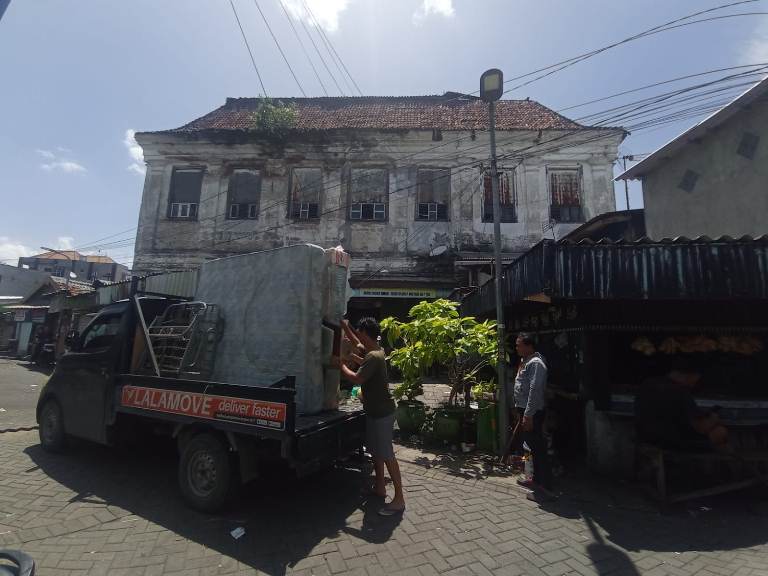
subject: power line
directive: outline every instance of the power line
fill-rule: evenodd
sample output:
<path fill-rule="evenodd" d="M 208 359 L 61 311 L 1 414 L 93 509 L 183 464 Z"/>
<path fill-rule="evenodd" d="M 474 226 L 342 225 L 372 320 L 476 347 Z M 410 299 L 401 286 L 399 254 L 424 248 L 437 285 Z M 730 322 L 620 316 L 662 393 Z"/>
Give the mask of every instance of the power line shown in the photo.
<path fill-rule="evenodd" d="M 302 2 L 309 15 L 315 24 L 320 35 L 325 44 L 331 58 L 335 63 L 340 74 L 348 88 L 350 88 L 350 92 L 354 92 L 345 78 L 348 76 L 360 96 L 364 95 L 363 94 L 359 87 L 340 56 L 326 34 L 318 19 L 317 19 L 306 1 L 307 0 L 302 0 Z M 341 67 L 338 66 L 340 62 Z"/>
<path fill-rule="evenodd" d="M 667 123 L 678 121 L 720 108 L 724 102 L 718 102 L 714 104 L 709 104 L 674 112 L 663 116 L 657 116 L 641 122 L 630 128 L 639 130 Z M 537 154 L 563 149 L 563 147 L 552 148 L 552 143 L 566 138 L 572 138 L 584 132 L 576 132 L 570 131 L 551 140 L 539 143 L 529 147 L 536 150 Z M 605 132 L 593 138 L 579 140 L 573 145 L 581 145 L 613 135 L 609 132 Z M 275 230 L 293 224 L 293 221 L 271 228 L 253 231 L 257 234 Z M 623 117 L 622 112 L 605 118 L 601 123 L 615 121 Z M 399 192 L 413 189 L 416 185 L 412 185 L 392 191 L 387 195 L 391 196 Z M 341 204 L 338 209 L 331 209 L 322 213 L 321 216 L 347 208 L 348 204 Z M 230 232 L 245 222 L 240 220 L 221 232 Z M 286 200 L 275 203 L 262 209 L 262 213 L 281 204 L 288 204 Z M 202 221 L 221 218 L 223 214 L 217 214 L 200 220 Z M 501 158 L 510 158 L 522 151 L 518 150 L 505 155 Z M 343 185 L 343 184 L 326 187 L 323 191 L 328 192 Z M 232 238 L 232 239 L 214 243 L 214 245 L 235 241 L 240 238 Z M 477 161 L 472 161 L 471 166 L 477 165 Z M 472 148 L 485 146 L 481 144 Z M 648 110 L 643 114 L 648 115 Z M 129 238 L 128 242 L 134 242 Z M 221 191 L 217 196 L 221 195 Z"/>
<path fill-rule="evenodd" d="M 299 18 L 299 22 L 308 38 L 312 44 L 315 51 L 324 67 L 340 94 L 344 96 L 344 92 L 337 81 L 334 75 L 328 66 L 322 54 L 310 32 L 302 18 Z"/>
<path fill-rule="evenodd" d="M 455 144 L 471 136 L 462 136 L 457 138 L 423 150 L 404 156 L 398 160 L 402 161 L 439 148 L 445 146 Z M 213 200 L 217 200 L 226 190 L 222 190 L 215 196 L 201 200 L 200 204 L 202 204 Z M 736 76 L 734 76 L 721 79 L 717 79 L 708 83 L 699 85 L 696 87 L 711 85 Z M 264 212 L 277 205 L 287 203 L 285 200 L 266 207 L 261 211 Z M 658 84 L 668 83 L 677 80 L 681 80 L 695 75 L 689 75 L 687 76 L 683 76 L 677 79 L 668 80 Z M 624 93 L 620 93 L 599 99 L 600 101 L 624 95 Z M 108 244 L 118 244 L 122 242 L 133 242 L 133 239 L 129 238 L 111 243 Z M 218 218 L 221 216 L 217 214 L 217 215 L 199 220 L 201 221 Z M 593 114 L 583 118 L 587 118 L 597 116 L 597 114 Z M 746 66 L 749 67 L 759 66 L 758 64 Z M 142 226 L 139 226 L 133 229 L 139 230 Z M 236 225 L 242 224 L 242 221 L 238 221 Z M 678 90 L 674 92 L 678 94 L 682 92 Z M 753 73 L 754 71 L 743 73 L 746 74 Z M 642 88 L 652 87 L 654 85 L 650 85 Z M 584 103 L 576 106 L 586 105 L 588 103 Z M 687 88 L 684 90 L 690 90 L 693 88 Z M 631 105 L 632 104 L 624 105 L 624 107 Z M 582 117 L 576 120 L 583 120 Z M 731 69 L 730 67 L 723 70 Z M 705 74 L 710 72 L 702 73 L 700 74 Z M 741 68 L 739 67 L 731 67 L 734 68 Z M 110 238 L 111 236 L 105 237 Z"/>
<path fill-rule="evenodd" d="M 260 6 L 258 0 L 253 0 L 266 26 L 280 53 L 284 61 L 303 96 L 307 96 L 287 58 L 266 17 Z"/>
<path fill-rule="evenodd" d="M 228 0 L 231 6 L 234 14 L 244 42 L 248 52 L 254 69 L 258 78 L 264 96 L 268 96 L 268 94 L 265 87 L 250 46 L 241 23 L 235 6 L 233 0 Z"/>
<path fill-rule="evenodd" d="M 329 96 L 327 90 L 313 62 L 308 53 L 291 17 L 282 0 L 278 0 L 283 11 L 299 44 L 304 55 L 308 61 L 320 85 L 325 96 Z"/>

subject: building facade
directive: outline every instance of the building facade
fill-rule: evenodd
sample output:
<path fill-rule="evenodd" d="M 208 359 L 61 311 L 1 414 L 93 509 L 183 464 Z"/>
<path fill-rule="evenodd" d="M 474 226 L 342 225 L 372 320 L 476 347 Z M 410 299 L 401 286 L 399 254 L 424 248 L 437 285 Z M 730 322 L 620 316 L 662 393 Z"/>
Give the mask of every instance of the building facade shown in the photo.
<path fill-rule="evenodd" d="M 285 99 L 296 113 L 295 126 L 277 135 L 254 129 L 254 114 L 261 102 L 255 98 L 229 99 L 222 107 L 176 130 L 136 133 L 147 165 L 134 258 L 135 274 L 187 268 L 213 258 L 304 242 L 330 247 L 340 245 L 352 255 L 352 283 L 356 296 L 375 306 L 396 307 L 396 299 L 406 308 L 410 301 L 449 294 L 455 287 L 479 284 L 490 270 L 493 234 L 487 105 L 472 97 L 449 93 L 442 96 Z M 595 215 L 614 210 L 612 168 L 624 130 L 582 126 L 533 101 L 498 101 L 497 119 L 503 251 L 510 260 L 547 235 L 561 236 Z"/>
<path fill-rule="evenodd" d="M 87 282 L 96 280 L 109 281 L 120 281 L 130 278 L 131 272 L 127 267 L 116 262 L 108 256 L 92 255 L 83 255 L 76 251 L 52 251 L 28 257 L 19 258 L 18 267 L 41 271 L 51 276 L 66 278 L 72 271 L 78 280 Z"/>
<path fill-rule="evenodd" d="M 768 78 L 714 114 L 670 142 L 618 177 L 642 180 L 647 235 L 652 239 L 707 236 L 714 238 L 729 236 L 737 238 L 747 235 L 755 237 L 768 233 L 768 192 Z"/>

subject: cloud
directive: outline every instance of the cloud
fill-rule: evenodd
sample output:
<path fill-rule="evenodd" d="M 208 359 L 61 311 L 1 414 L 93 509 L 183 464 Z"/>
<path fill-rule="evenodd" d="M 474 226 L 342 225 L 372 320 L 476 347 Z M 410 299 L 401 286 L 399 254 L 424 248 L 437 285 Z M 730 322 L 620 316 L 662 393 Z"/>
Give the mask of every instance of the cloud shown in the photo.
<path fill-rule="evenodd" d="M 0 263 L 13 266 L 17 265 L 18 258 L 32 255 L 33 251 L 31 248 L 17 242 L 12 241 L 9 237 L 0 236 Z"/>
<path fill-rule="evenodd" d="M 41 168 L 46 171 L 54 171 L 59 170 L 66 173 L 86 172 L 88 170 L 79 163 L 71 161 L 55 161 L 57 162 L 45 163 L 40 165 Z"/>
<path fill-rule="evenodd" d="M 38 149 L 35 151 L 42 157 L 46 159 L 51 160 L 55 158 L 56 157 L 54 153 L 48 150 Z"/>
<path fill-rule="evenodd" d="M 63 250 L 74 250 L 74 238 L 69 236 L 63 236 L 57 238 L 56 249 Z"/>
<path fill-rule="evenodd" d="M 444 16 L 442 17 L 450 18 L 454 16 L 455 12 L 452 0 L 422 0 L 422 3 L 418 10 L 413 14 L 413 22 L 418 25 L 422 23 L 425 19 L 431 15 Z"/>
<path fill-rule="evenodd" d="M 753 35 L 748 38 L 742 49 L 742 56 L 744 60 L 744 64 L 751 64 L 768 63 L 768 22 L 763 21 L 755 27 Z"/>
<path fill-rule="evenodd" d="M 40 163 L 40 168 L 48 172 L 55 171 L 59 171 L 69 173 L 86 172 L 87 170 L 83 165 L 49 150 L 37 149 L 36 153 L 49 162 Z M 57 150 L 61 152 L 71 152 L 70 150 L 57 146 Z"/>
<path fill-rule="evenodd" d="M 339 22 L 339 14 L 346 9 L 352 0 L 283 0 L 286 7 L 293 17 L 301 19 L 313 25 L 315 24 L 311 16 L 307 11 L 304 4 L 308 5 L 311 12 L 316 18 L 322 28 L 329 32 L 334 32 L 338 30 Z"/>
<path fill-rule="evenodd" d="M 130 171 L 142 175 L 146 174 L 146 167 L 144 162 L 143 151 L 141 147 L 137 142 L 135 138 L 135 130 L 127 128 L 123 142 L 127 149 L 133 161 L 127 168 Z"/>

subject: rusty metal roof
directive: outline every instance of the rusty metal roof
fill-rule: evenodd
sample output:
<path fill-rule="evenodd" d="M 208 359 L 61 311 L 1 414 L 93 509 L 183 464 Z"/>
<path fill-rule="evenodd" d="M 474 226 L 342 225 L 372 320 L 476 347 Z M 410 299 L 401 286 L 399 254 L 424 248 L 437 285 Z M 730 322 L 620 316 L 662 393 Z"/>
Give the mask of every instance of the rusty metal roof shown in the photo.
<path fill-rule="evenodd" d="M 700 301 L 768 299 L 768 235 L 753 239 L 746 236 L 739 239 L 724 237 L 712 239 L 706 237 L 667 239 L 655 242 L 645 238 L 633 242 L 602 240 L 598 242 L 584 240 L 577 242 L 544 240 L 506 268 L 502 286 L 505 305 L 521 301 L 592 300 L 635 300 Z M 494 284 L 489 282 L 462 301 L 462 313 L 474 315 L 488 314 L 495 309 Z"/>
<path fill-rule="evenodd" d="M 448 130 L 486 130 L 488 126 L 488 105 L 476 97 L 450 92 L 441 95 L 424 96 L 283 98 L 272 99 L 294 107 L 297 114 L 296 130 L 371 129 Z M 556 130 L 597 129 L 579 124 L 532 100 L 500 100 L 496 107 L 496 129 L 501 130 Z M 181 127 L 159 133 L 187 133 L 208 130 L 253 130 L 253 114 L 262 99 L 256 98 L 228 98 L 223 106 Z"/>

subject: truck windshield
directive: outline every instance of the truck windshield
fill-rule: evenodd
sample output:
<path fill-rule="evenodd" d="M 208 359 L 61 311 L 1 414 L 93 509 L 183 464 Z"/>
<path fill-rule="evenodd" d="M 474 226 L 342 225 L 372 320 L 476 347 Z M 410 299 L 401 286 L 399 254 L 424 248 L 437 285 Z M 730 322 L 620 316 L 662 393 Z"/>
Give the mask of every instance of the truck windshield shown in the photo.
<path fill-rule="evenodd" d="M 82 345 L 82 351 L 92 351 L 109 347 L 114 339 L 118 332 L 122 316 L 115 313 L 115 315 L 103 315 L 95 319 L 89 326 L 83 336 Z"/>

